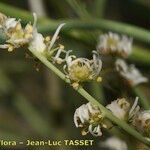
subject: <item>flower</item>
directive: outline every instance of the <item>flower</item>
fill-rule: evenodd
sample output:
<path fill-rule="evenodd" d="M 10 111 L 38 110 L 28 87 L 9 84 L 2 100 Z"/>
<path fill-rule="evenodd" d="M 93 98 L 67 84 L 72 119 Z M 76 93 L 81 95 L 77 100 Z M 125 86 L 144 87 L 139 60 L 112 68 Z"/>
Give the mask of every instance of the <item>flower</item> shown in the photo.
<path fill-rule="evenodd" d="M 42 34 L 38 33 L 37 30 L 36 26 L 37 22 L 37 16 L 34 12 L 33 14 L 34 18 L 33 30 L 34 28 L 33 33 L 33 37 L 29 44 L 29 49 L 32 50 L 37 51 L 41 53 L 43 53 L 46 49 L 47 45 L 46 47 L 45 39 Z"/>
<path fill-rule="evenodd" d="M 102 144 L 103 146 L 112 150 L 127 150 L 128 148 L 127 149 L 127 144 L 123 141 L 116 137 L 111 137 L 109 138 Z"/>
<path fill-rule="evenodd" d="M 130 108 L 130 106 L 129 102 L 127 102 L 125 98 L 120 98 L 122 99 L 118 99 L 116 100 L 111 102 L 111 104 L 109 104 L 105 107 L 108 109 L 117 117 L 122 120 L 125 120 L 127 116 L 128 112 Z"/>
<path fill-rule="evenodd" d="M 100 73 L 102 66 L 102 61 L 100 59 L 98 54 L 94 51 L 93 52 L 93 59 L 91 60 L 84 58 L 76 58 L 76 56 L 72 55 L 69 56 L 69 54 L 67 55 L 66 60 L 66 65 L 64 65 L 64 70 L 68 78 L 76 83 L 92 80 L 95 80 L 100 81 L 99 73 Z"/>
<path fill-rule="evenodd" d="M 137 97 L 134 102 L 133 106 L 131 107 L 129 102 L 124 98 L 118 99 L 114 101 L 113 100 L 110 105 L 109 103 L 106 107 L 108 109 L 118 118 L 122 120 L 131 120 L 139 110 L 141 108 L 137 105 L 138 101 L 138 97 Z"/>
<path fill-rule="evenodd" d="M 1 17 L 0 18 L 1 22 L 0 20 L 0 26 L 6 36 L 7 40 L 6 39 L 6 44 L 2 45 L 0 45 L 0 48 L 4 49 L 8 49 L 8 51 L 12 51 L 13 49 L 18 48 L 28 43 L 32 38 L 33 27 L 32 26 L 30 23 L 25 26 L 25 28 L 22 28 L 22 26 L 20 22 L 20 20 L 16 20 L 16 18 L 9 18 L 5 16 L 1 15 L 0 15 Z"/>
<path fill-rule="evenodd" d="M 124 35 L 121 38 L 118 34 L 110 32 L 108 34 L 104 34 L 99 37 L 99 41 L 97 46 L 97 50 L 98 50 L 100 54 L 108 55 L 109 54 L 113 54 L 118 55 L 125 58 L 129 56 L 131 54 L 132 50 L 132 38 L 128 38 L 128 37 Z"/>
<path fill-rule="evenodd" d="M 41 33 L 38 33 L 36 26 L 37 22 L 37 17 L 35 13 L 33 14 L 35 19 L 33 27 L 34 28 L 33 33 L 33 38 L 29 44 L 29 49 L 43 54 L 48 58 L 51 58 L 55 51 L 56 52 L 57 52 L 55 57 L 52 58 L 54 58 L 53 61 L 59 63 L 60 63 L 60 59 L 59 57 L 61 52 L 63 51 L 64 47 L 62 45 L 58 47 L 54 48 L 53 47 L 60 31 L 61 29 L 65 24 L 63 23 L 59 25 L 54 34 L 52 38 L 50 40 L 50 37 L 45 37 L 45 39 Z"/>
<path fill-rule="evenodd" d="M 139 111 L 132 120 L 132 125 L 140 132 L 144 134 L 149 137 L 150 137 L 150 110 L 145 110 L 143 111 Z"/>
<path fill-rule="evenodd" d="M 20 20 L 16 20 L 16 18 L 9 18 L 2 14 L 0 14 L 0 26 L 5 34 L 7 38 L 6 43 L 2 45 L 0 45 L 0 48 L 4 49 L 8 49 L 8 51 L 12 51 L 13 49 L 18 48 L 26 44 L 27 44 L 29 49 L 33 51 L 36 51 L 43 54 L 48 58 L 49 57 L 51 58 L 55 51 L 56 52 L 57 52 L 56 56 L 59 56 L 62 51 L 62 45 L 61 48 L 57 47 L 53 49 L 52 49 L 54 45 L 60 31 L 60 30 L 64 25 L 64 23 L 60 24 L 56 30 L 56 31 L 51 39 L 48 37 L 42 37 L 44 36 L 40 33 L 38 33 L 36 25 L 37 25 L 37 15 L 34 13 L 33 12 L 34 22 L 32 26 L 29 22 L 24 28 L 23 28 L 20 22 Z"/>
<path fill-rule="evenodd" d="M 126 79 L 130 85 L 135 86 L 141 83 L 148 82 L 148 79 L 142 75 L 138 69 L 133 65 L 127 66 L 127 65 L 124 60 L 120 59 L 116 59 L 118 60 L 115 62 L 116 69 L 122 77 Z"/>
<path fill-rule="evenodd" d="M 103 116 L 101 112 L 98 107 L 94 106 L 90 103 L 89 103 L 81 105 L 78 109 L 77 108 L 74 114 L 74 121 L 75 125 L 77 128 L 80 127 L 85 128 L 82 131 L 82 135 L 87 135 L 85 134 L 90 133 L 94 136 L 101 136 L 102 134 L 101 130 L 101 126 L 105 128 L 106 128 L 106 126 L 103 122 Z"/>

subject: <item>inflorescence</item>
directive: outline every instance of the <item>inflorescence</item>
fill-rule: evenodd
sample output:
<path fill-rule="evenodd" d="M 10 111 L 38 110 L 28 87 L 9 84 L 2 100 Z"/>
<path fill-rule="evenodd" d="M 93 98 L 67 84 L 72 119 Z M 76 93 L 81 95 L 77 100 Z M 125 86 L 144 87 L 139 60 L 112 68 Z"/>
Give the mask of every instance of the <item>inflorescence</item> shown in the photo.
<path fill-rule="evenodd" d="M 52 37 L 49 36 L 45 37 L 40 33 L 38 33 L 36 25 L 37 25 L 37 17 L 35 13 L 33 14 L 34 20 L 34 24 L 28 23 L 24 28 L 21 24 L 21 20 L 17 20 L 16 18 L 12 18 L 8 17 L 1 13 L 0 14 L 0 28 L 6 38 L 6 42 L 0 46 L 1 49 L 7 49 L 10 53 L 15 49 L 25 46 L 30 50 L 35 51 L 44 56 L 48 60 L 59 65 L 63 63 L 63 69 L 66 76 L 70 81 L 73 87 L 77 89 L 81 83 L 94 80 L 98 82 L 102 82 L 102 78 L 100 75 L 102 67 L 102 61 L 100 56 L 107 55 L 118 57 L 115 62 L 114 67 L 121 77 L 128 83 L 132 86 L 135 86 L 141 83 L 147 82 L 149 80 L 142 75 L 138 69 L 133 65 L 128 66 L 123 59 L 128 57 L 132 52 L 132 45 L 133 39 L 128 37 L 124 35 L 120 37 L 118 34 L 110 32 L 106 34 L 100 36 L 97 47 L 97 51 L 92 51 L 93 57 L 90 59 L 79 57 L 71 54 L 72 50 L 65 50 L 65 47 L 61 44 L 56 44 L 57 38 L 58 40 L 58 35 L 61 29 L 65 24 L 60 24 Z M 136 128 L 140 132 L 150 138 L 150 110 L 141 110 L 138 104 L 138 98 L 136 98 L 134 103 L 132 106 L 127 99 L 123 98 L 119 98 L 113 101 L 105 107 L 109 110 L 118 118 L 127 122 Z M 87 135 L 85 134 L 90 133 L 94 136 L 102 136 L 102 128 L 108 129 L 107 122 L 105 116 L 98 107 L 91 104 L 92 103 L 87 103 L 77 108 L 74 114 L 74 122 L 76 127 L 83 128 L 82 135 Z"/>

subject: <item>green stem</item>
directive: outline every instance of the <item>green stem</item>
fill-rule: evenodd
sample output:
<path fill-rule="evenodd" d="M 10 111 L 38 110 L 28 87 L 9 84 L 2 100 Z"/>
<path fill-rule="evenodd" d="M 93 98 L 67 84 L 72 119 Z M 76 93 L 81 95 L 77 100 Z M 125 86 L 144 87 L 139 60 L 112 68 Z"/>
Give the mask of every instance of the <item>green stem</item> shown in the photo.
<path fill-rule="evenodd" d="M 150 53 L 149 49 L 141 48 L 143 47 L 134 46 L 133 48 L 133 52 L 131 56 L 128 58 L 130 59 L 137 62 L 143 63 L 149 65 L 150 65 Z"/>
<path fill-rule="evenodd" d="M 67 32 L 73 29 L 91 30 L 102 29 L 100 30 L 107 31 L 111 31 L 116 32 L 121 34 L 125 34 L 130 36 L 136 39 L 146 43 L 150 44 L 150 32 L 146 30 L 139 27 L 134 26 L 123 23 L 121 23 L 113 21 L 102 19 L 89 19 L 88 21 L 86 20 L 82 21 L 78 20 L 65 20 L 54 22 L 56 23 L 54 26 L 54 23 L 51 29 L 50 28 L 50 24 L 41 25 L 39 28 L 39 29 L 41 32 L 45 32 L 49 30 L 46 29 L 52 30 L 56 30 L 56 28 L 60 23 L 65 22 L 66 24 L 63 29 L 64 32 Z"/>
<path fill-rule="evenodd" d="M 139 133 L 136 131 L 125 122 L 121 120 L 116 117 L 108 110 L 95 99 L 86 91 L 81 87 L 79 87 L 77 91 L 77 92 L 85 98 L 90 102 L 93 104 L 98 106 L 104 114 L 105 114 L 106 118 L 110 119 L 111 121 L 115 123 L 127 132 L 139 140 L 148 145 L 150 145 L 150 143 L 149 139 L 148 139 L 144 137 Z M 66 79 L 65 74 L 64 74 L 58 69 L 42 55 L 39 53 L 30 49 L 30 50 L 34 56 L 35 56 L 45 65 L 51 70 L 58 76 L 67 83 L 70 83 L 70 80 Z"/>
<path fill-rule="evenodd" d="M 87 11 L 85 7 L 84 3 L 80 2 L 82 1 L 72 0 L 66 0 L 66 1 L 71 7 L 80 18 L 81 19 L 86 20 L 84 19 L 90 18 L 90 15 Z"/>
<path fill-rule="evenodd" d="M 94 6 L 95 4 L 94 10 L 93 10 L 95 15 L 100 18 L 103 18 L 104 14 L 104 12 L 107 0 L 95 0 Z"/>
<path fill-rule="evenodd" d="M 91 92 L 92 94 L 95 98 L 96 99 L 102 104 L 105 104 L 104 93 L 103 94 L 103 89 L 102 85 L 98 85 L 97 83 L 93 82 L 92 84 L 91 82 L 91 86 L 90 89 L 91 87 Z"/>
<path fill-rule="evenodd" d="M 39 28 L 41 32 L 42 31 L 44 32 L 51 31 L 55 31 L 59 24 L 63 22 L 67 23 L 63 31 L 65 32 L 69 31 L 73 29 L 84 29 L 92 30 L 99 29 L 109 31 L 117 32 L 122 34 L 126 34 L 136 39 L 146 43 L 150 44 L 150 32 L 147 30 L 131 25 L 129 25 L 125 23 L 121 23 L 113 21 L 102 19 L 90 19 L 85 21 L 75 20 L 68 20 L 56 21 L 44 18 L 44 19 L 41 18 L 39 22 L 41 22 L 41 24 Z M 0 11 L 6 14 L 12 16 L 28 21 L 28 19 L 31 20 L 32 16 L 26 11 L 22 11 L 22 10 L 2 3 L 0 3 Z"/>
<path fill-rule="evenodd" d="M 119 23 L 111 21 L 103 20 L 103 22 L 100 18 L 98 21 L 94 20 L 87 23 L 85 22 L 76 20 L 76 21 L 71 20 L 61 21 L 61 22 L 65 22 L 67 23 L 63 28 L 62 32 L 64 32 L 64 34 L 67 30 L 76 29 L 94 29 L 96 28 L 115 31 L 119 33 L 122 33 L 127 34 L 135 38 L 140 39 L 145 42 L 150 43 L 150 32 L 141 28 L 136 27 L 128 25 L 122 24 L 124 23 Z M 28 12 L 2 3 L 0 3 L 0 8 L 1 12 L 6 13 L 6 15 L 14 16 L 26 21 L 27 22 L 33 20 L 32 14 Z M 150 53 L 147 49 L 147 51 L 142 48 L 137 47 L 133 47 L 133 53 L 130 58 L 131 59 L 140 62 L 148 64 L 150 64 Z M 58 24 L 60 24 L 60 21 L 59 22 L 52 20 L 44 18 L 40 18 L 42 19 L 39 19 L 39 23 L 41 23 L 39 27 L 39 31 L 42 32 L 47 32 L 47 31 L 51 32 L 55 31 L 58 26 Z M 76 38 L 74 35 L 70 34 L 67 33 L 67 36 L 72 36 L 75 38 Z M 1 39 L 2 41 L 2 36 Z M 114 23 L 114 27 L 113 25 Z"/>
<path fill-rule="evenodd" d="M 139 86 L 135 87 L 133 87 L 133 90 L 137 96 L 138 96 L 141 103 L 143 107 L 144 108 L 148 110 L 150 109 L 150 103 L 146 96 L 143 92 L 141 87 Z"/>

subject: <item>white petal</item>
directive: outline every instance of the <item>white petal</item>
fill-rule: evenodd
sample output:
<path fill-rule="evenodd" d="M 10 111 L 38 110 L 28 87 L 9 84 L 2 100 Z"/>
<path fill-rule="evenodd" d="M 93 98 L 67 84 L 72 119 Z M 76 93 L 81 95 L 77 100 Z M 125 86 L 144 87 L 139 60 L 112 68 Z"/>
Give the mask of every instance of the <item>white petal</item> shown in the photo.
<path fill-rule="evenodd" d="M 29 49 L 31 49 L 37 51 L 41 53 L 45 51 L 46 47 L 45 43 L 44 42 L 44 36 L 43 38 L 42 34 L 35 32 L 33 35 L 33 39 L 29 45 Z"/>
<path fill-rule="evenodd" d="M 101 130 L 100 125 L 97 126 L 93 128 L 93 126 L 91 124 L 89 127 L 89 132 L 94 136 L 102 136 L 102 134 Z"/>
<path fill-rule="evenodd" d="M 16 18 L 8 18 L 5 23 L 6 29 L 15 28 L 18 22 L 17 20 L 16 22 Z"/>
<path fill-rule="evenodd" d="M 114 101 L 110 103 L 112 104 L 109 104 L 105 107 L 108 109 L 117 117 L 120 119 L 124 120 L 125 118 L 125 116 L 127 112 L 121 108 L 120 107 L 117 102 L 117 100 Z"/>

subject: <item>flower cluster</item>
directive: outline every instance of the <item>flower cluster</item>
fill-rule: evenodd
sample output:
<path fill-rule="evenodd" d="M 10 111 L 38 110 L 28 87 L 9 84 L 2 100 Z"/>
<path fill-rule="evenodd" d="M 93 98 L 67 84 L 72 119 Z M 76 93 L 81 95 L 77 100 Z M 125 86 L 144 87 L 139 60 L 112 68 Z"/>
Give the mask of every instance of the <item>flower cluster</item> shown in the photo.
<path fill-rule="evenodd" d="M 138 104 L 138 98 L 137 96 L 132 106 L 125 98 L 118 99 L 111 102 L 111 104 L 109 104 L 105 107 L 108 109 L 112 112 L 114 116 L 115 116 L 121 120 L 123 120 L 129 123 L 135 127 L 138 131 L 142 133 L 148 137 L 150 137 L 150 110 L 141 111 L 140 108 L 140 106 Z M 109 129 L 110 125 L 106 120 L 105 116 L 102 112 L 98 107 L 91 104 L 92 103 L 82 104 L 79 108 L 77 108 L 74 114 L 74 122 L 76 127 L 80 127 L 83 128 L 82 133 L 82 135 L 87 135 L 85 134 L 90 133 L 94 136 L 102 136 L 101 127 Z"/>
<path fill-rule="evenodd" d="M 64 46 L 62 45 L 56 46 L 54 49 L 53 47 L 57 39 L 59 33 L 61 29 L 65 24 L 64 23 L 59 25 L 52 38 L 48 37 L 50 36 L 44 38 L 42 34 L 40 33 L 38 33 L 36 26 L 37 22 L 37 18 L 36 14 L 33 14 L 35 19 L 34 18 L 34 23 L 33 25 L 34 29 L 33 33 L 33 37 L 30 43 L 29 44 L 29 49 L 35 51 L 36 51 L 44 55 L 45 55 L 46 58 L 50 59 L 54 58 L 53 61 L 55 61 L 59 63 L 61 63 L 59 58 L 58 56 L 62 53 L 60 52 L 64 52 Z M 57 52 L 55 56 L 52 56 L 56 53 L 54 52 Z"/>
<path fill-rule="evenodd" d="M 95 106 L 90 103 L 89 103 L 81 105 L 79 108 L 77 108 L 74 114 L 74 122 L 76 127 L 81 127 L 83 128 L 82 133 L 82 135 L 86 135 L 89 131 L 93 136 L 100 136 L 102 135 L 101 128 L 101 127 L 106 128 L 108 127 L 104 124 L 104 117 L 102 113 L 99 108 Z"/>
<path fill-rule="evenodd" d="M 16 18 L 11 18 L 4 16 L 6 15 L 0 14 L 0 27 L 4 33 L 5 34 L 7 41 L 6 39 L 6 44 L 2 45 L 0 45 L 0 48 L 4 49 L 8 49 L 8 51 L 12 51 L 16 48 L 20 48 L 19 47 L 24 45 L 30 42 L 30 41 L 33 37 L 33 27 L 30 23 L 25 26 L 25 28 L 23 28 L 20 22 L 20 20 L 16 20 Z"/>
<path fill-rule="evenodd" d="M 131 54 L 132 50 L 132 38 L 128 38 L 128 37 L 124 35 L 121 38 L 118 34 L 110 32 L 107 34 L 102 35 L 99 37 L 99 41 L 97 46 L 97 50 L 98 50 L 100 54 L 107 55 L 109 54 L 116 55 L 120 56 L 124 58 L 128 57 Z"/>
<path fill-rule="evenodd" d="M 0 45 L 0 48 L 4 49 L 8 49 L 8 51 L 12 51 L 17 48 L 19 48 L 25 45 L 31 50 L 43 54 L 47 59 L 51 59 L 55 62 L 60 63 L 64 61 L 64 60 L 59 58 L 60 54 L 65 52 L 64 50 L 64 46 L 62 45 L 56 46 L 54 49 L 54 45 L 56 41 L 61 28 L 64 26 L 64 23 L 59 25 L 57 29 L 52 38 L 50 37 L 42 37 L 44 36 L 40 33 L 38 33 L 36 25 L 37 23 L 37 15 L 34 13 L 33 12 L 34 22 L 32 26 L 31 23 L 29 23 L 23 28 L 21 24 L 21 20 L 16 20 L 16 18 L 9 18 L 2 14 L 0 14 L 0 27 L 6 37 L 6 43 L 2 45 Z"/>
<path fill-rule="evenodd" d="M 97 50 L 100 54 L 105 55 L 111 55 L 120 57 L 125 58 L 127 58 L 132 52 L 132 38 L 128 38 L 128 37 L 124 35 L 121 38 L 118 34 L 110 32 L 107 34 L 101 35 L 99 39 L 98 45 L 97 46 Z M 124 60 L 120 58 L 118 58 L 115 63 L 115 67 L 117 71 L 122 77 L 126 79 L 128 83 L 132 86 L 135 86 L 141 83 L 147 82 L 148 80 L 147 78 L 143 76 L 137 68 L 133 65 L 128 66 Z"/>
<path fill-rule="evenodd" d="M 133 105 L 131 106 L 133 107 L 131 107 L 129 102 L 124 98 L 115 100 L 116 101 L 111 102 L 111 104 L 109 104 L 105 107 L 108 109 L 118 118 L 122 120 L 126 121 L 130 123 L 140 132 L 149 137 L 150 137 L 150 110 L 143 110 L 145 111 L 140 110 L 140 106 L 138 104 L 138 97 L 136 97 L 136 98 Z"/>
<path fill-rule="evenodd" d="M 77 88 L 79 85 L 79 83 L 92 80 L 95 80 L 99 82 L 101 81 L 101 77 L 99 76 L 102 66 L 102 62 L 100 58 L 98 53 L 95 51 L 93 51 L 93 58 L 94 59 L 90 60 L 86 58 L 78 58 L 74 55 L 70 55 L 70 49 L 69 51 L 65 50 L 64 46 L 60 44 L 57 46 L 55 43 L 58 37 L 58 35 L 61 29 L 65 24 L 64 23 L 59 25 L 57 29 L 52 38 L 48 36 L 49 37 L 45 37 L 40 33 L 37 30 L 36 23 L 37 25 L 37 17 L 35 13 L 33 13 L 34 21 L 33 25 L 31 25 L 31 23 L 27 24 L 25 28 L 24 29 L 21 25 L 20 20 L 17 21 L 15 18 L 9 18 L 2 14 L 0 14 L 0 26 L 3 30 L 5 34 L 7 37 L 6 44 L 0 45 L 0 48 L 4 49 L 8 49 L 8 51 L 12 51 L 13 49 L 18 48 L 24 45 L 27 45 L 28 49 L 32 51 L 34 51 L 41 54 L 54 63 L 60 64 L 65 63 L 64 66 L 64 72 L 66 73 L 66 77 L 70 79 L 73 83 L 73 87 Z"/>
<path fill-rule="evenodd" d="M 45 37 L 37 31 L 37 17 L 35 13 L 33 13 L 34 20 L 33 25 L 29 22 L 24 28 L 21 24 L 21 20 L 17 20 L 16 18 L 11 18 L 4 15 L 0 13 L 0 28 L 6 37 L 6 43 L 0 46 L 1 49 L 8 49 L 8 51 L 12 51 L 23 46 L 27 46 L 30 51 L 35 52 L 45 57 L 48 61 L 52 61 L 54 63 L 60 64 L 64 63 L 63 67 L 66 77 L 71 81 L 73 88 L 78 88 L 79 84 L 83 82 L 95 80 L 95 81 L 99 82 L 103 79 L 100 76 L 102 66 L 102 62 L 99 54 L 106 55 L 115 55 L 118 57 L 127 58 L 131 54 L 132 50 L 132 38 L 129 38 L 124 35 L 122 37 L 115 33 L 110 32 L 107 34 L 101 35 L 99 42 L 97 46 L 97 51 L 93 51 L 92 59 L 88 59 L 69 54 L 73 51 L 69 50 L 67 51 L 64 46 L 60 44 L 56 44 L 56 40 L 61 29 L 64 25 L 64 23 L 59 25 L 52 37 Z M 138 98 L 136 98 L 132 106 L 125 98 L 118 99 L 113 101 L 105 107 L 109 110 L 118 118 L 125 121 L 130 123 L 139 131 L 147 136 L 150 136 L 150 110 L 141 111 L 138 105 Z M 97 106 L 93 105 L 90 102 L 77 108 L 74 114 L 74 120 L 75 126 L 83 128 L 82 135 L 87 135 L 85 134 L 90 133 L 94 136 L 101 136 L 102 134 L 101 128 L 110 128 L 106 124 L 107 121 L 104 114 Z M 148 79 L 141 74 L 137 68 L 133 65 L 128 66 L 125 61 L 121 59 L 117 59 L 115 63 L 115 68 L 120 75 L 132 86 L 134 86 L 148 81 Z M 116 139 L 110 139 L 115 142 L 112 143 L 116 143 L 120 146 Z M 110 141 L 108 140 L 106 145 L 110 145 Z M 124 150 L 126 150 L 126 146 L 124 144 Z"/>

